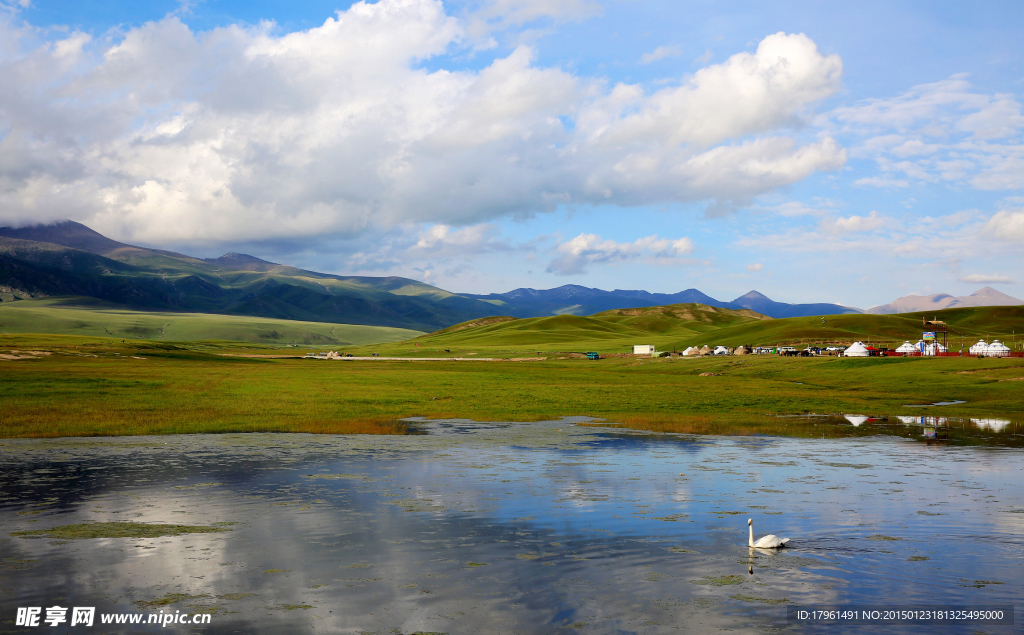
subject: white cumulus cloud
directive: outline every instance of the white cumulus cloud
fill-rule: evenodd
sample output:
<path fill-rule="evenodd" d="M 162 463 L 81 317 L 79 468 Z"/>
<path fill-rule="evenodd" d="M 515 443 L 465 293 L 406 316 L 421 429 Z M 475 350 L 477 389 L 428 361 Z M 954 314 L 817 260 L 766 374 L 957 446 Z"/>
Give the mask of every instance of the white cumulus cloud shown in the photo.
<path fill-rule="evenodd" d="M 635 85 L 604 86 L 602 80 L 538 65 L 530 47 L 520 47 L 480 69 L 424 67 L 422 62 L 468 46 L 466 30 L 476 18 L 521 25 L 535 19 L 576 20 L 601 10 L 588 0 L 498 0 L 484 3 L 474 19 L 448 16 L 439 0 L 382 0 L 356 3 L 315 28 L 279 35 L 272 24 L 226 26 L 196 33 L 173 16 L 100 39 L 73 32 L 32 46 L 33 28 L 0 23 L 0 40 L 23 43 L 0 51 L 0 222 L 26 223 L 72 218 L 118 238 L 147 242 L 250 241 L 358 234 L 413 224 L 459 227 L 550 211 L 564 204 L 632 205 L 708 201 L 710 214 L 724 213 L 759 196 L 844 164 L 846 153 L 830 136 L 803 144 L 787 134 L 816 102 L 838 90 L 842 64 L 837 55 L 823 56 L 807 36 L 778 33 L 765 38 L 754 53 L 742 53 L 702 69 L 680 85 L 649 94 Z"/>
<path fill-rule="evenodd" d="M 959 282 L 974 284 L 1015 284 L 1015 281 L 1008 276 L 995 274 L 990 275 L 980 274 L 972 274 L 958 278 Z"/>
<path fill-rule="evenodd" d="M 1020 242 L 1024 243 L 1024 210 L 1004 210 L 994 214 L 990 220 L 985 224 L 985 234 L 1001 240 Z"/>
<path fill-rule="evenodd" d="M 641 238 L 629 243 L 620 243 L 594 234 L 582 233 L 576 237 L 557 246 L 558 257 L 551 262 L 548 268 L 548 272 L 560 275 L 583 274 L 591 264 L 633 260 L 646 255 L 656 260 L 673 259 L 688 255 L 693 251 L 693 243 L 689 238 L 669 239 L 660 238 L 656 235 Z"/>

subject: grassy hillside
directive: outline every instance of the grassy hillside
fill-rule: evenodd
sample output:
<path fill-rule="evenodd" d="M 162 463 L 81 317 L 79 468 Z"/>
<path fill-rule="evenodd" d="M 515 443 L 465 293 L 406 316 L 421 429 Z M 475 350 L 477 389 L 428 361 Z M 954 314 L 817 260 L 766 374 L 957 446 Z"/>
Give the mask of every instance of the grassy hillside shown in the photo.
<path fill-rule="evenodd" d="M 383 355 L 406 356 L 443 354 L 446 349 L 454 355 L 480 351 L 498 354 L 508 352 L 553 352 L 570 351 L 631 352 L 633 344 L 651 344 L 668 351 L 674 341 L 721 329 L 772 320 L 748 310 L 730 310 L 698 304 L 678 304 L 659 307 L 611 310 L 591 316 L 562 315 L 538 318 L 517 319 L 505 316 L 484 318 L 463 323 L 411 340 L 373 348 Z"/>
<path fill-rule="evenodd" d="M 980 338 L 999 339 L 1009 343 L 1013 341 L 1015 331 L 1018 341 L 1024 330 L 1024 306 L 976 307 L 893 315 L 852 314 L 828 316 L 824 325 L 820 316 L 782 319 L 730 325 L 705 335 L 680 338 L 674 345 L 678 349 L 693 345 L 725 345 L 734 347 L 741 345 L 766 345 L 847 344 L 857 340 L 883 344 L 887 343 L 897 345 L 907 340 L 914 342 L 920 339 L 923 329 L 922 318 L 944 320 L 950 328 L 949 339 L 950 350 L 959 350 L 962 339 L 965 349 Z"/>
<path fill-rule="evenodd" d="M 923 330 L 922 318 L 946 320 L 950 328 L 949 342 L 951 350 L 959 350 L 962 338 L 965 348 L 980 338 L 1003 340 L 1009 344 L 1024 339 L 1024 307 L 980 307 L 952 309 L 937 312 L 890 315 L 851 314 L 828 316 L 824 325 L 820 317 L 771 319 L 748 310 L 728 310 L 696 304 L 681 304 L 662 307 L 612 310 L 586 317 L 569 315 L 524 319 L 493 317 L 470 321 L 410 340 L 372 348 L 383 355 L 405 356 L 450 354 L 455 355 L 480 354 L 576 352 L 628 353 L 634 344 L 651 344 L 664 351 L 681 350 L 693 345 L 704 346 L 841 344 L 846 345 L 858 340 L 882 344 L 899 344 L 906 340 L 917 342 Z"/>
<path fill-rule="evenodd" d="M 124 305 L 124 308 L 255 316 L 279 319 L 381 326 L 430 331 L 472 318 L 499 313 L 498 308 L 489 303 L 451 293 L 414 280 L 396 277 L 361 277 L 324 274 L 273 263 L 243 254 L 229 254 L 213 259 L 201 259 L 167 251 L 137 247 L 113 241 L 80 224 L 69 221 L 52 225 L 16 229 L 0 227 L 0 301 L 60 296 L 87 296 Z"/>
<path fill-rule="evenodd" d="M 42 333 L 168 341 L 223 340 L 281 345 L 348 346 L 405 340 L 422 332 L 397 328 L 196 313 L 152 312 L 131 311 L 117 305 L 88 298 L 46 298 L 0 303 L 0 333 Z"/>

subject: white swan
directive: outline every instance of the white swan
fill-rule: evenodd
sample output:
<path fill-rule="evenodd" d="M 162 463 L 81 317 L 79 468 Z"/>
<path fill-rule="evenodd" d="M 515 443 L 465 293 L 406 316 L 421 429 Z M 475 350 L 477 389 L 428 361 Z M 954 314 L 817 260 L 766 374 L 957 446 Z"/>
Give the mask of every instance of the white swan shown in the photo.
<path fill-rule="evenodd" d="M 755 542 L 752 526 L 752 519 L 748 519 L 749 535 L 749 547 L 756 548 L 763 548 L 772 549 L 783 548 L 790 539 L 788 538 L 781 539 L 774 535 L 769 534 L 760 538 Z"/>

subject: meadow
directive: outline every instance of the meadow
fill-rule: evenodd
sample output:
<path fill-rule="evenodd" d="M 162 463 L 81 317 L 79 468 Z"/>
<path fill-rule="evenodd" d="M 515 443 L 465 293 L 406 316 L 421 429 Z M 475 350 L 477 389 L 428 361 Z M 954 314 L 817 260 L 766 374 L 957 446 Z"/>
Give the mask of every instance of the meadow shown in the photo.
<path fill-rule="evenodd" d="M 90 298 L 75 297 L 71 298 L 47 298 L 0 303 L 0 333 L 44 333 L 168 341 L 220 340 L 300 346 L 347 346 L 404 340 L 423 334 L 419 331 L 400 328 L 316 322 L 234 315 L 161 311 L 145 311 L 129 310 L 123 306 Z"/>
<path fill-rule="evenodd" d="M 465 418 L 483 421 L 532 421 L 573 415 L 590 416 L 633 427 L 660 431 L 807 434 L 797 421 L 767 416 L 808 413 L 913 414 L 993 416 L 1024 412 L 1024 359 L 930 358 L 786 358 L 759 356 L 684 359 L 617 357 L 594 361 L 555 355 L 542 361 L 512 362 L 325 361 L 308 359 L 241 356 L 287 354 L 289 350 L 226 342 L 175 343 L 59 335 L 0 335 L 0 384 L 0 437 L 41 437 L 225 432 L 406 433 L 415 430 L 399 420 L 408 417 Z M 966 403 L 925 410 L 908 406 L 951 400 Z"/>

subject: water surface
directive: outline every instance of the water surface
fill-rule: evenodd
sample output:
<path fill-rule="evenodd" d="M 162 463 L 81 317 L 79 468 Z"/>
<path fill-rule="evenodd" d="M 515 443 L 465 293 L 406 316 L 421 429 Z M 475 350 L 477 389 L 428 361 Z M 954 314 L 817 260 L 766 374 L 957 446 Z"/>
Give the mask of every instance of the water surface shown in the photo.
<path fill-rule="evenodd" d="M 766 632 L 843 632 L 843 627 L 808 627 L 786 623 L 786 604 L 1014 604 L 1024 591 L 1024 499 L 1019 490 L 1024 464 L 1013 421 L 971 423 L 978 436 L 1011 441 L 974 446 L 942 442 L 943 423 L 918 417 L 856 424 L 901 427 L 899 435 L 822 439 L 661 435 L 574 426 L 572 420 L 517 424 L 446 421 L 424 423 L 425 436 L 392 437 L 261 434 L 0 441 L 0 630 L 13 632 L 17 606 L 94 605 L 99 612 L 212 611 L 212 624 L 195 632 L 308 633 L 587 633 Z M 14 532 L 90 521 L 226 525 L 232 531 L 171 537 L 65 540 L 9 535 Z M 748 517 L 758 537 L 768 532 L 792 539 L 782 553 L 752 552 L 746 547 Z M 970 632 L 973 628 L 887 625 L 885 632 Z M 1016 626 L 985 626 L 981 633 L 1020 632 L 1020 607 Z M 137 627 L 134 632 L 192 632 L 188 627 Z"/>

